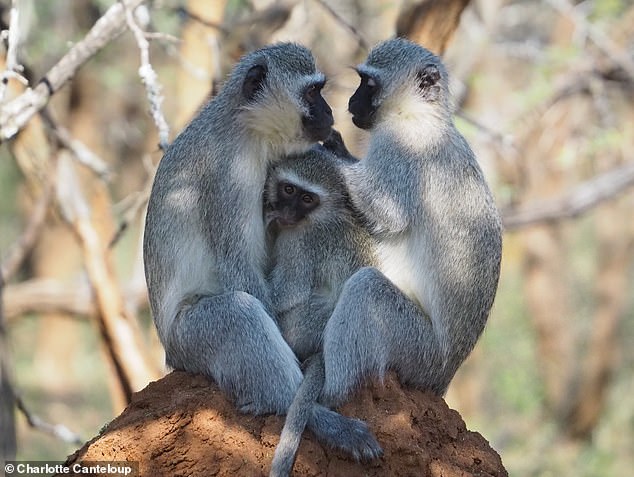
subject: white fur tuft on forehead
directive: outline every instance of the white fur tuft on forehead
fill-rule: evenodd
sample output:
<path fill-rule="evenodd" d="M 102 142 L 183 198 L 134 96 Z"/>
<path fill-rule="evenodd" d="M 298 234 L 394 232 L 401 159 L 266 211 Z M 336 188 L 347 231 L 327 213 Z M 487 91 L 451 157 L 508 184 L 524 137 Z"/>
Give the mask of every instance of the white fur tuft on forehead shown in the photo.
<path fill-rule="evenodd" d="M 317 195 L 322 199 L 327 196 L 327 191 L 319 185 L 301 178 L 298 174 L 289 169 L 279 168 L 276 171 L 278 182 L 287 182 L 292 184 Z"/>
<path fill-rule="evenodd" d="M 363 63 L 356 66 L 355 69 L 359 74 L 363 74 L 369 76 L 373 78 L 380 78 L 380 70 L 372 66 L 365 63 Z"/>

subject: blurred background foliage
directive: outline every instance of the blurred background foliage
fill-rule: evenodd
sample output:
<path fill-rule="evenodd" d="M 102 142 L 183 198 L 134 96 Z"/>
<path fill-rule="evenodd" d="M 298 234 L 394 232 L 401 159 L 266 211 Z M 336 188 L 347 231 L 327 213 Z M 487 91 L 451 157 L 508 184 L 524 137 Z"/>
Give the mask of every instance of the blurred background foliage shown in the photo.
<path fill-rule="evenodd" d="M 399 32 L 416 39 L 423 27 L 404 21 L 424 18 L 416 8 L 429 3 L 443 4 L 430 18 L 439 23 L 458 7 L 460 21 L 447 44 L 427 45 L 442 54 L 453 77 L 457 124 L 472 145 L 494 191 L 507 226 L 502 274 L 495 307 L 484 335 L 450 387 L 446 401 L 461 413 L 470 429 L 479 431 L 492 443 L 512 476 L 624 476 L 634 467 L 634 192 L 634 5 L 631 0 L 487 0 L 428 2 L 385 0 L 300 1 L 232 0 L 153 0 L 136 13 L 136 21 L 148 34 L 150 59 L 160 81 L 171 140 L 220 85 L 229 68 L 242 53 L 269 42 L 292 39 L 310 46 L 329 80 L 325 93 L 351 151 L 362 156 L 366 137 L 351 125 L 345 106 L 358 81 L 351 67 L 365 57 L 368 47 Z M 3 261 L 3 303 L 5 336 L 0 349 L 13 389 L 30 412 L 89 439 L 121 410 L 126 400 L 104 339 L 109 329 L 95 292 L 101 285 L 85 266 L 93 257 L 113 273 L 109 285 L 122 300 L 117 319 L 128 322 L 150 364 L 146 382 L 162 367 L 163 356 L 149 316 L 140 251 L 140 238 L 147 189 L 161 153 L 144 86 L 138 77 L 139 48 L 128 30 L 90 59 L 27 127 L 0 147 L 0 249 Z M 20 13 L 18 58 L 32 87 L 115 2 L 108 0 L 15 1 Z M 16 414 L 18 459 L 61 460 L 78 447 L 28 425 L 23 413 Z M 63 218 L 61 193 L 77 187 L 90 212 L 90 225 L 102 242 L 101 257 L 87 250 L 86 240 Z M 60 129 L 89 149 L 98 161 L 87 168 L 60 135 Z M 8 30 L 11 1 L 0 1 L 1 29 Z M 24 87 L 11 78 L 5 101 L 20 94 Z M 70 164 L 77 181 L 64 182 L 58 172 Z M 12 254 L 23 255 L 12 271 L 7 264 Z M 99 174 L 101 164 L 107 164 L 109 175 Z M 24 232 L 33 226 L 36 232 L 25 240 Z M 35 219 L 39 205 L 46 213 Z"/>

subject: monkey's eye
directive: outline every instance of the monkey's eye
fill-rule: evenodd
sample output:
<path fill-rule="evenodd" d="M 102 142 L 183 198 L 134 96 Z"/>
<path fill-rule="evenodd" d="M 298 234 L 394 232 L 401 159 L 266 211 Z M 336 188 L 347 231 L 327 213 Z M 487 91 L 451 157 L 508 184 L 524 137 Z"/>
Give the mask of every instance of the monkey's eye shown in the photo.
<path fill-rule="evenodd" d="M 367 77 L 367 81 L 366 82 L 367 86 L 371 88 L 375 88 L 377 85 L 376 81 L 375 79 L 371 77 Z"/>
<path fill-rule="evenodd" d="M 320 83 L 316 83 L 311 85 L 305 90 L 304 95 L 305 100 L 310 104 L 312 104 L 316 102 L 320 95 L 321 90 L 324 85 Z"/>
<path fill-rule="evenodd" d="M 285 194 L 289 195 L 289 196 L 294 194 L 295 192 L 295 188 L 293 185 L 289 184 L 285 184 L 283 187 L 283 190 Z"/>
<path fill-rule="evenodd" d="M 302 195 L 301 199 L 305 204 L 309 205 L 313 203 L 314 201 L 314 197 L 310 194 L 307 193 Z"/>

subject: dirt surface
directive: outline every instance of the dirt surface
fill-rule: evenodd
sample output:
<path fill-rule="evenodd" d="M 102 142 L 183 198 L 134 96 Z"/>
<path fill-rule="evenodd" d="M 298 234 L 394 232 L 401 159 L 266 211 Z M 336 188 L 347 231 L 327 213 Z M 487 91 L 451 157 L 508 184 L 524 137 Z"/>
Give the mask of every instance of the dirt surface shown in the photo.
<path fill-rule="evenodd" d="M 140 475 L 149 477 L 208 476 L 250 477 L 267 475 L 284 419 L 276 416 L 257 417 L 238 414 L 215 385 L 203 377 L 190 375 L 183 372 L 173 372 L 134 395 L 132 403 L 97 436 L 68 458 L 67 464 L 89 461 L 138 461 Z M 342 453 L 325 448 L 306 431 L 294 469 L 293 476 L 365 476 L 426 477 L 507 476 L 499 456 L 480 434 L 469 431 L 458 413 L 450 409 L 442 399 L 426 393 L 402 389 L 393 377 L 388 377 L 384 383 L 370 386 L 340 410 L 343 414 L 367 421 L 385 451 L 382 458 L 370 463 L 360 464 L 350 460 Z"/>

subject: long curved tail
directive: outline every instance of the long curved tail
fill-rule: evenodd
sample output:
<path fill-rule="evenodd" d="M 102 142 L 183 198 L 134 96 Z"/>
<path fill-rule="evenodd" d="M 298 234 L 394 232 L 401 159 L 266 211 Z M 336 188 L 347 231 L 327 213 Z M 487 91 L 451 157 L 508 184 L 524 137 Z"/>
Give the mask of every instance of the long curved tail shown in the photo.
<path fill-rule="evenodd" d="M 304 377 L 292 403 L 289 408 L 279 442 L 276 448 L 269 477 L 285 477 L 290 475 L 295 461 L 303 432 L 306 427 L 323 387 L 325 376 L 323 357 L 320 352 L 307 359 L 304 371 Z"/>

